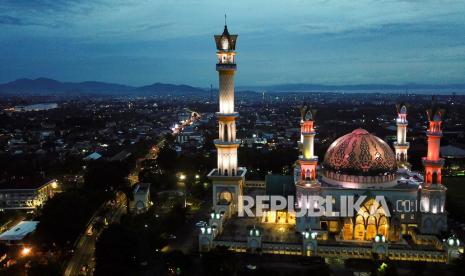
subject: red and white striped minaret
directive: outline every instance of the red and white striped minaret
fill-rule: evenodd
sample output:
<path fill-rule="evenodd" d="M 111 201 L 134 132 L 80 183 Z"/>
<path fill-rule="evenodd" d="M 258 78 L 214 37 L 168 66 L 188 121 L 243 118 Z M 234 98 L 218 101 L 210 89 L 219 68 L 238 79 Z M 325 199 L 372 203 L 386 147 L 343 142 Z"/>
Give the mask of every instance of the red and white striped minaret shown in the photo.
<path fill-rule="evenodd" d="M 428 109 L 427 113 L 429 122 L 429 127 L 427 132 L 428 142 L 428 147 L 427 156 L 423 158 L 423 164 L 425 168 L 425 176 L 424 183 L 426 187 L 433 185 L 442 185 L 442 181 L 441 170 L 444 164 L 444 159 L 440 157 L 440 140 L 442 136 L 442 121 L 443 111 L 441 110 L 433 111 Z"/>
<path fill-rule="evenodd" d="M 314 138 L 316 134 L 314 127 L 314 116 L 316 112 L 309 109 L 309 108 L 305 106 L 301 108 L 301 142 L 300 140 L 302 154 L 299 157 L 298 163 L 299 171 L 298 179 L 295 182 L 296 186 L 297 206 L 298 209 L 306 208 L 310 208 L 308 201 L 303 201 L 302 197 L 313 196 L 321 196 L 321 186 L 317 178 L 317 172 L 318 158 L 314 153 Z M 303 232 L 309 229 L 320 229 L 319 217 L 314 217 L 298 216 L 296 219 L 296 230 L 299 232 Z"/>
<path fill-rule="evenodd" d="M 409 142 L 407 142 L 407 128 L 408 124 L 407 117 L 407 109 L 405 105 L 398 105 L 397 110 L 398 116 L 396 120 L 397 130 L 397 140 L 394 144 L 395 151 L 397 163 L 399 168 L 404 167 L 409 167 L 407 155 L 408 150 L 409 146 Z"/>
<path fill-rule="evenodd" d="M 316 134 L 314 127 L 314 115 L 315 111 L 309 110 L 305 107 L 302 112 L 301 129 L 301 134 L 302 154 L 299 158 L 300 172 L 300 185 L 309 186 L 316 181 L 317 178 L 316 171 L 318 163 L 318 157 L 314 155 L 314 138 Z"/>
<path fill-rule="evenodd" d="M 445 211 L 446 193 L 446 188 L 442 184 L 441 170 L 444 164 L 444 159 L 440 157 L 440 140 L 442 136 L 442 124 L 443 110 L 428 110 L 427 112 L 429 123 L 429 127 L 427 132 L 428 142 L 428 147 L 427 156 L 423 158 L 423 164 L 425 169 L 424 182 L 423 186 L 419 188 L 420 195 L 421 217 L 420 232 L 426 234 L 438 234 L 447 230 L 447 216 Z"/>

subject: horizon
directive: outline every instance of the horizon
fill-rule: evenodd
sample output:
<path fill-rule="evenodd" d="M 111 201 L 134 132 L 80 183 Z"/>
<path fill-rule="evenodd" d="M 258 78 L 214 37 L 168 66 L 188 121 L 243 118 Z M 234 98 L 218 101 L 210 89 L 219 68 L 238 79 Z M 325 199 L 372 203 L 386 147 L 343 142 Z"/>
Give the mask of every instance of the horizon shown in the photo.
<path fill-rule="evenodd" d="M 404 89 L 403 86 L 408 90 L 408 86 L 435 86 L 442 87 L 458 85 L 461 86 L 465 86 L 465 81 L 461 82 L 453 83 L 417 83 L 413 82 L 399 83 L 394 83 L 390 84 L 386 83 L 379 83 L 375 82 L 371 83 L 335 84 L 309 83 L 280 83 L 265 85 L 254 85 L 248 84 L 238 85 L 237 88 L 244 89 L 244 88 L 249 89 L 262 89 L 267 87 L 288 86 L 319 86 L 334 87 L 357 86 L 396 86 L 400 89 Z M 53 81 L 63 83 L 81 84 L 82 83 L 93 83 L 91 82 L 106 84 L 111 84 L 130 87 L 131 88 L 136 88 L 158 84 L 174 85 L 178 86 L 185 85 L 197 88 L 204 89 L 210 89 L 210 86 L 198 86 L 188 83 L 172 83 L 160 81 L 156 81 L 143 84 L 139 85 L 133 85 L 125 83 L 119 82 L 110 82 L 91 79 L 84 80 L 70 81 L 65 81 L 48 77 L 37 77 L 33 78 L 23 77 L 3 82 L 0 82 L 0 85 L 10 84 L 15 82 L 22 81 L 35 81 L 42 80 Z M 212 89 L 218 89 L 218 85 L 213 85 Z"/>
<path fill-rule="evenodd" d="M 146 3 L 102 0 L 95 2 L 81 0 L 69 2 L 43 0 L 30 3 L 8 0 L 1 3 L 0 23 L 2 30 L 0 37 L 0 51 L 6 54 L 1 58 L 0 83 L 22 78 L 36 78 L 44 76 L 66 82 L 80 82 L 88 80 L 137 86 L 158 82 L 208 87 L 216 83 L 214 67 L 215 51 L 213 36 L 222 32 L 225 12 L 230 33 L 239 34 L 237 86 L 264 86 L 286 84 L 349 85 L 372 84 L 400 85 L 410 83 L 454 84 L 463 83 L 465 54 L 465 23 L 461 15 L 465 12 L 465 3 L 458 1 L 378 1 L 366 0 L 355 3 L 348 1 L 320 1 L 309 3 L 297 1 L 290 4 L 275 2 L 262 3 L 189 1 L 173 3 Z"/>

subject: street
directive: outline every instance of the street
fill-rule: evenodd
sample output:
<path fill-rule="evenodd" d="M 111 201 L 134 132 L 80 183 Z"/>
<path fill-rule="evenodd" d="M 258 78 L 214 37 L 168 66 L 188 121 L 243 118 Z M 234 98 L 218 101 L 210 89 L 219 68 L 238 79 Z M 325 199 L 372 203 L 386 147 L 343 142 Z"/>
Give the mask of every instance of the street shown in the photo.
<path fill-rule="evenodd" d="M 103 229 L 88 236 L 87 233 L 83 233 L 80 238 L 75 249 L 74 253 L 67 266 L 64 273 L 65 276 L 84 275 L 92 275 L 92 272 L 95 265 L 93 261 L 95 250 L 95 245 L 97 240 Z M 122 215 L 126 212 L 125 201 L 124 196 L 120 195 L 117 199 L 115 204 L 105 215 L 109 224 L 114 223 L 119 221 Z M 92 225 L 98 219 L 95 215 L 89 225 Z M 109 205 L 109 201 L 101 207 L 104 208 Z M 81 270 L 85 266 L 87 267 L 86 271 Z M 98 209 L 96 214 L 102 210 Z"/>

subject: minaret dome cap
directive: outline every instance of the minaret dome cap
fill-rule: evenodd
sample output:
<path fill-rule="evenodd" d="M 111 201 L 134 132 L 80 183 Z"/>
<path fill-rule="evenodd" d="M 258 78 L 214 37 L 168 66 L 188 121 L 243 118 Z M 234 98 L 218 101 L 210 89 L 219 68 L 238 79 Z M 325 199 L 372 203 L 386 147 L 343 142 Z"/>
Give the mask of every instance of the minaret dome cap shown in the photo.
<path fill-rule="evenodd" d="M 220 35 L 214 35 L 215 39 L 217 50 L 222 51 L 234 51 L 235 49 L 236 42 L 237 38 L 238 35 L 232 35 L 229 33 L 227 25 L 225 25 L 224 28 L 223 33 Z"/>

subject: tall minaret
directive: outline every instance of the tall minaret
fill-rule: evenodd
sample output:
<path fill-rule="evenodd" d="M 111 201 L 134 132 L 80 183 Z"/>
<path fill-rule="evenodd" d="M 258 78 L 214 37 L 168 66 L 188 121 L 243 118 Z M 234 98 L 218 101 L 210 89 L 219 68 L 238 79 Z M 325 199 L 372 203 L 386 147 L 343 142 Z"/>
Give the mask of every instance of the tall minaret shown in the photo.
<path fill-rule="evenodd" d="M 420 200 L 421 210 L 421 217 L 420 232 L 427 234 L 438 234 L 443 231 L 447 230 L 447 217 L 445 211 L 446 189 L 442 184 L 441 170 L 444 164 L 444 159 L 440 157 L 440 140 L 442 136 L 442 124 L 443 110 L 428 110 L 427 112 L 429 123 L 429 127 L 427 132 L 428 144 L 427 156 L 423 158 L 423 164 L 425 168 L 424 185 L 419 189 L 421 201 Z"/>
<path fill-rule="evenodd" d="M 219 137 L 214 142 L 218 152 L 217 167 L 208 175 L 213 181 L 213 199 L 215 211 L 224 211 L 229 208 L 233 212 L 237 207 L 238 196 L 242 194 L 242 189 L 246 170 L 243 168 L 238 168 L 237 159 L 237 150 L 240 145 L 240 141 L 236 139 L 236 119 L 238 115 L 234 108 L 234 77 L 236 69 L 235 57 L 236 53 L 235 50 L 237 35 L 230 35 L 225 21 L 223 34 L 214 36 L 217 50 L 217 60 L 216 69 L 219 74 L 219 112 L 216 113 L 219 121 Z"/>
<path fill-rule="evenodd" d="M 394 145 L 396 156 L 397 163 L 399 168 L 406 167 L 410 167 L 408 163 L 407 154 L 409 146 L 409 142 L 407 142 L 407 127 L 408 123 L 407 118 L 407 107 L 403 104 L 401 105 L 397 105 L 397 110 L 398 116 L 396 120 L 397 128 L 397 140 Z"/>
<path fill-rule="evenodd" d="M 234 111 L 234 75 L 236 70 L 235 55 L 235 46 L 237 35 L 230 35 L 226 24 L 222 35 L 215 35 L 215 40 L 217 48 L 217 59 L 216 69 L 219 74 L 219 111 L 217 115 L 219 122 L 219 139 L 215 141 L 215 145 L 218 150 L 218 168 L 219 174 L 226 176 L 230 175 L 234 176 L 237 171 L 237 149 L 240 143 L 236 139 L 236 126 L 235 121 L 238 113 Z"/>
<path fill-rule="evenodd" d="M 429 123 L 429 127 L 427 133 L 428 140 L 428 144 L 427 157 L 423 157 L 423 164 L 425 168 L 425 186 L 438 185 L 442 184 L 441 170 L 444 164 L 444 159 L 440 157 L 440 140 L 442 136 L 442 122 L 443 110 L 438 110 L 434 111 L 429 109 L 427 112 Z"/>

